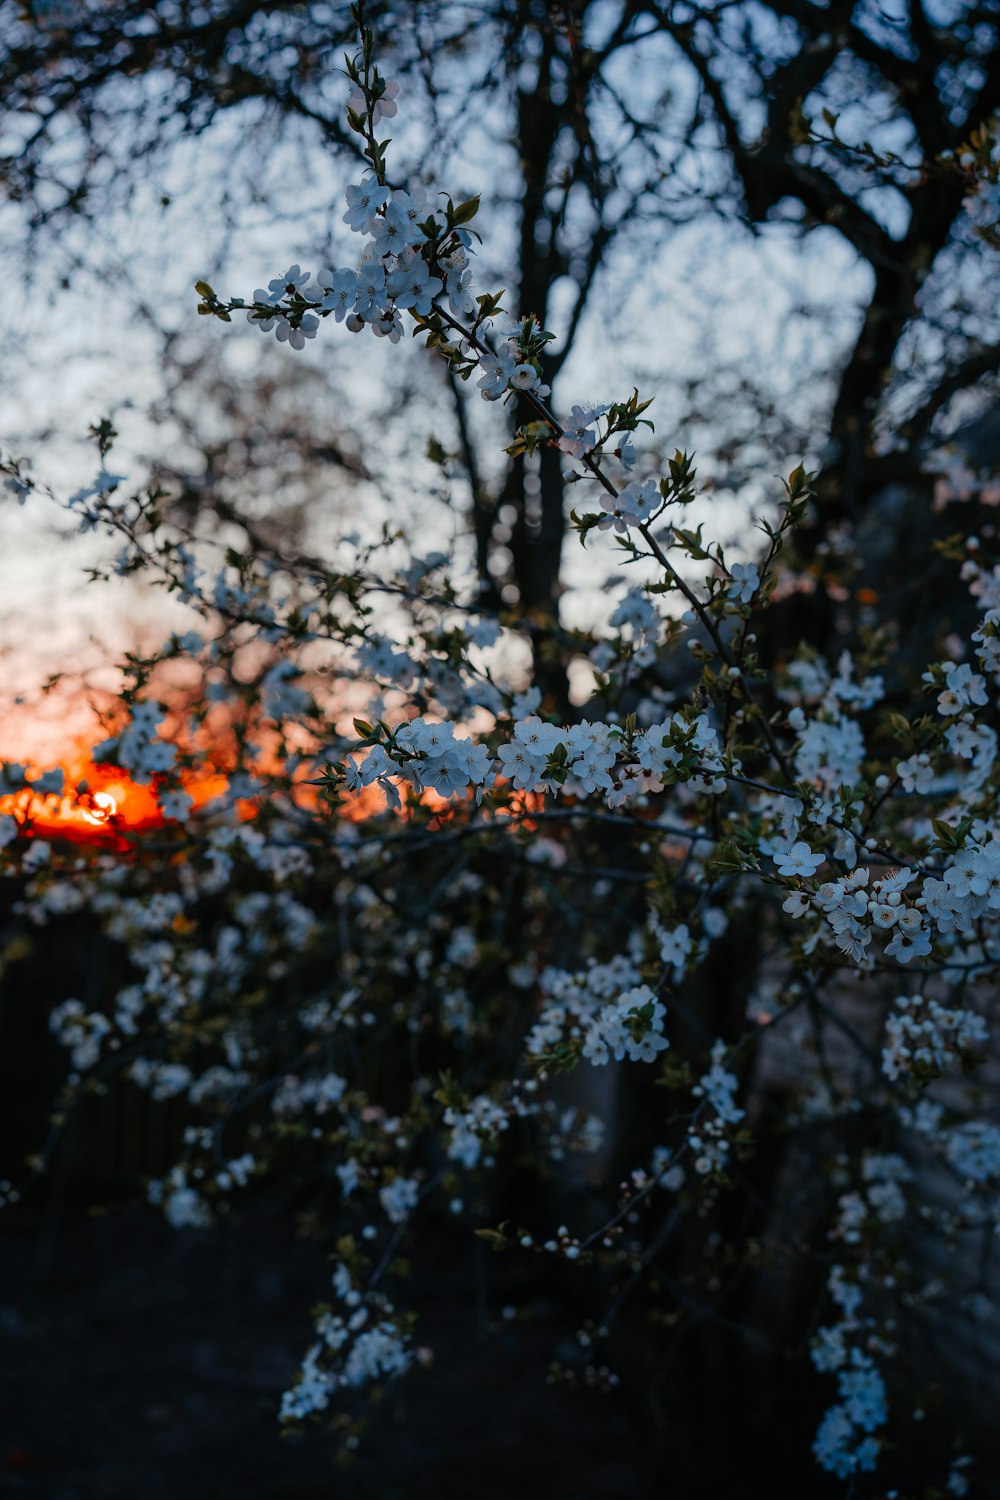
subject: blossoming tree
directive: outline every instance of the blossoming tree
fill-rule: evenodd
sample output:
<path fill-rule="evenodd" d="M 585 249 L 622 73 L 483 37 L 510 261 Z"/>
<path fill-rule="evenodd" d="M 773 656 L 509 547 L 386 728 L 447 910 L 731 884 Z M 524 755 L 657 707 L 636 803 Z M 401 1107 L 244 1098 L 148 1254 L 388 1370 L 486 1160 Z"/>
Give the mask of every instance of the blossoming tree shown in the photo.
<path fill-rule="evenodd" d="M 942 1374 L 919 1357 L 926 1326 L 974 1320 L 993 1307 L 1000 1155 L 989 1025 L 1000 955 L 1000 831 L 996 687 L 1000 681 L 1000 561 L 994 533 L 952 535 L 942 552 L 969 594 L 975 625 L 913 673 L 877 614 L 857 633 L 787 650 L 768 623 L 809 579 L 796 543 L 823 481 L 796 466 L 739 558 L 691 520 L 700 493 L 693 459 L 680 450 L 656 473 L 643 452 L 654 409 L 641 393 L 558 411 L 544 377 L 552 336 L 532 313 L 475 282 L 478 202 L 394 185 L 385 122 L 406 106 L 406 93 L 379 71 L 373 36 L 358 13 L 360 48 L 346 58 L 346 125 L 368 165 L 347 191 L 341 264 L 310 271 L 294 264 L 241 298 L 198 283 L 199 313 L 226 325 L 242 318 L 296 352 L 315 339 L 417 336 L 461 384 L 518 412 L 510 458 L 558 464 L 575 501 L 568 523 L 587 551 L 605 550 L 626 569 L 606 633 L 589 648 L 594 690 L 576 718 L 546 678 L 527 680 L 515 644 L 526 620 L 485 606 L 474 567 L 413 547 L 401 526 L 345 537 L 327 561 L 197 545 L 164 515 L 163 494 L 113 474 L 111 424 L 96 427 L 101 472 L 65 504 L 81 525 L 119 538 L 116 570 L 162 586 L 190 611 L 190 628 L 127 660 L 120 703 L 93 755 L 155 791 L 164 831 L 128 855 L 63 853 L 33 835 L 32 811 L 64 791 L 58 772 L 5 764 L 0 835 L 7 874 L 23 883 L 20 921 L 34 929 L 86 909 L 128 956 L 129 980 L 93 1006 L 70 994 L 52 1008 L 51 1027 L 71 1058 L 60 1116 L 117 1073 L 156 1099 L 184 1098 L 189 1117 L 177 1163 L 146 1190 L 178 1231 L 209 1226 L 262 1181 L 318 1180 L 337 1249 L 297 1380 L 279 1399 L 282 1422 L 332 1421 L 346 1445 L 357 1443 L 363 1397 L 428 1360 L 407 1301 L 407 1264 L 439 1225 L 585 1287 L 593 1309 L 555 1375 L 603 1386 L 646 1378 L 627 1364 L 623 1325 L 643 1327 L 647 1350 L 688 1319 L 763 1344 L 762 1370 L 800 1349 L 826 1402 L 817 1430 L 789 1434 L 835 1480 L 892 1483 L 926 1389 Z M 946 1403 L 932 1484 L 963 1495 L 972 1465 Z M 979 192 L 995 192 L 997 156 L 979 143 L 941 172 L 978 171 Z M 824 580 L 834 604 L 855 563 L 845 542 Z M 533 639 L 535 662 L 566 645 L 551 618 Z M 7 484 L 23 500 L 39 487 L 12 459 Z M 225 788 L 196 807 L 193 790 L 210 771 Z M 201 686 L 184 697 L 168 689 L 180 666 Z"/>

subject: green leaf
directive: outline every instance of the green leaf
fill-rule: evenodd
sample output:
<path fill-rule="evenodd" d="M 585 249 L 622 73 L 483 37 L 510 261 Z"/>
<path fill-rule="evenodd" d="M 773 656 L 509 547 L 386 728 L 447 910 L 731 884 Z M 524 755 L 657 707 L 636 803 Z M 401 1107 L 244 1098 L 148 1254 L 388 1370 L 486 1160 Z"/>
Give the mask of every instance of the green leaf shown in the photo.
<path fill-rule="evenodd" d="M 811 124 L 803 109 L 803 99 L 799 96 L 789 113 L 788 122 L 788 137 L 791 145 L 801 145 L 809 141 L 811 133 Z"/>
<path fill-rule="evenodd" d="M 472 198 L 463 202 L 452 210 L 451 219 L 453 225 L 457 226 L 468 222 L 477 215 L 480 205 L 480 195 L 477 194 Z"/>
<path fill-rule="evenodd" d="M 674 535 L 691 557 L 697 560 L 712 560 L 710 554 L 703 546 L 701 540 L 701 528 L 700 525 L 695 533 L 687 532 L 679 528 L 674 527 Z"/>
<path fill-rule="evenodd" d="M 587 533 L 598 525 L 601 518 L 599 513 L 590 513 L 578 514 L 575 510 L 571 510 L 570 518 L 573 528 L 579 534 L 581 545 L 586 546 L 586 539 Z"/>
<path fill-rule="evenodd" d="M 932 827 L 938 847 L 944 852 L 956 852 L 964 846 L 966 836 L 972 825 L 972 819 L 967 817 L 961 820 L 957 826 L 950 825 L 942 819 L 932 819 Z"/>
<path fill-rule="evenodd" d="M 482 1228 L 473 1231 L 477 1237 L 489 1243 L 496 1252 L 506 1249 L 509 1243 L 506 1235 L 496 1229 Z"/>

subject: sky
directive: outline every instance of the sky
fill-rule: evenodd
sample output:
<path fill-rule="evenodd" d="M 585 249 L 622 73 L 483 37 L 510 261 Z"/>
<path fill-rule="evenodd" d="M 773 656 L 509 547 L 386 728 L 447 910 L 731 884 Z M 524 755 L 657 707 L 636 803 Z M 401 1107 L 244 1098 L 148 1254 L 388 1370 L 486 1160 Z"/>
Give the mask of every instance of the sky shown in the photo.
<path fill-rule="evenodd" d="M 96 223 L 80 224 L 43 249 L 23 291 L 0 315 L 1 447 L 32 459 L 35 472 L 64 496 L 91 482 L 97 465 L 85 430 L 99 415 L 112 414 L 121 437 L 109 467 L 141 484 L 149 458 L 184 456 L 185 443 L 175 424 L 148 415 L 163 392 L 161 353 L 165 336 L 197 363 L 203 350 L 235 392 L 257 372 L 281 382 L 306 372 L 331 372 L 331 389 L 314 409 L 314 393 L 303 393 L 304 409 L 352 433 L 374 476 L 357 494 L 333 478 L 316 526 L 327 544 L 341 528 L 402 517 L 425 551 L 463 538 L 466 486 L 459 476 L 446 488 L 423 454 L 431 431 L 448 439 L 453 425 L 447 392 L 427 353 L 409 342 L 397 348 L 327 323 L 300 354 L 247 327 L 197 319 L 193 281 L 204 276 L 224 295 L 246 296 L 287 264 L 351 263 L 358 246 L 341 220 L 348 167 L 305 141 L 292 139 L 267 152 L 242 117 L 228 116 L 196 139 L 177 142 L 126 201 L 113 193 Z M 830 373 L 854 339 L 870 275 L 832 229 L 801 238 L 794 225 L 778 222 L 753 235 L 731 215 L 705 215 L 654 237 L 638 229 L 616 247 L 554 394 L 557 411 L 577 401 L 653 395 L 658 442 L 695 451 L 713 485 L 698 514 L 735 552 L 752 552 L 756 538 L 749 521 L 779 495 L 778 476 L 800 458 L 816 461 L 810 420 L 830 391 Z M 69 682 L 40 709 L 39 686 L 53 672 L 88 681 L 98 698 L 115 683 L 108 663 L 137 639 L 154 639 L 177 623 L 161 597 L 140 582 L 88 585 L 84 570 L 108 551 L 103 538 L 73 536 L 56 506 L 34 498 L 27 507 L 0 503 L 0 639 L 6 668 L 0 730 L 0 755 L 59 735 L 69 701 L 80 715 L 81 693 Z M 495 102 L 485 101 L 480 115 L 460 130 L 436 180 L 459 196 L 487 185 L 479 287 L 495 286 L 512 229 L 501 203 L 509 167 Z M 570 541 L 566 551 L 565 624 L 590 626 L 608 614 L 608 554 L 585 553 Z M 768 390 L 790 451 L 774 451 L 774 431 L 746 432 L 740 390 L 744 382 Z M 248 150 L 258 152 L 254 200 L 231 187 L 225 204 L 205 186 L 214 169 Z M 402 95 L 391 162 L 417 161 L 427 154 L 418 102 Z M 503 442 L 495 412 L 478 403 L 472 414 L 488 456 Z M 653 66 L 629 81 L 637 102 L 652 105 L 665 80 Z M 18 235 L 17 205 L 0 209 L 0 237 Z M 693 417 L 691 389 L 710 381 L 706 409 Z M 720 451 L 735 432 L 742 438 L 736 460 Z M 551 325 L 561 333 L 560 298 Z M 679 74 L 666 87 L 683 90 Z"/>

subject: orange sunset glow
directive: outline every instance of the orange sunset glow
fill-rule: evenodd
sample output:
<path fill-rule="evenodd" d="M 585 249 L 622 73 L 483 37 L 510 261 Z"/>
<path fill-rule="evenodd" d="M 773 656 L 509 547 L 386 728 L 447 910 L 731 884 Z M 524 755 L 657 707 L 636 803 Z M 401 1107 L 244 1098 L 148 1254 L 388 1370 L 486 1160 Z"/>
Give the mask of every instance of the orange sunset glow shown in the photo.
<path fill-rule="evenodd" d="M 80 747 L 66 756 L 41 762 L 27 761 L 29 784 L 17 791 L 0 796 L 0 813 L 16 817 L 24 836 L 98 845 L 108 848 L 125 847 L 125 839 L 177 824 L 165 818 L 158 804 L 154 785 L 136 783 L 123 768 L 94 762 L 87 749 Z M 225 792 L 229 777 L 212 769 L 180 772 L 180 783 L 197 810 Z M 351 795 L 339 808 L 339 815 L 351 821 L 363 821 L 386 812 L 386 801 L 381 789 L 372 784 Z M 433 810 L 438 822 L 450 821 L 457 809 L 447 800 L 428 788 L 417 795 L 411 791 L 408 801 Z M 57 765 L 64 773 L 66 791 L 60 796 L 32 791 L 31 781 Z M 318 796 L 314 786 L 300 783 L 296 788 L 297 800 L 315 805 Z M 238 803 L 240 817 L 253 818 L 256 808 L 250 800 Z M 406 804 L 396 815 L 405 819 L 410 813 Z"/>
<path fill-rule="evenodd" d="M 134 781 L 124 767 L 94 761 L 91 746 L 107 737 L 109 727 L 78 687 L 66 681 L 59 694 L 24 696 L 0 718 L 0 760 L 26 766 L 28 784 L 0 797 L 0 813 L 17 819 L 22 836 L 124 850 L 135 837 L 180 824 L 165 817 L 157 802 L 156 785 Z M 224 716 L 216 716 L 211 727 L 204 725 L 195 745 L 202 763 L 195 769 L 180 768 L 178 782 L 198 810 L 227 791 L 228 776 L 217 767 L 230 763 L 232 749 Z M 417 793 L 413 787 L 399 787 L 405 801 L 393 816 L 406 821 L 418 806 L 432 814 L 431 828 L 461 817 L 463 806 L 429 788 Z M 374 783 L 349 794 L 337 809 L 337 816 L 353 823 L 386 815 L 387 802 L 381 787 Z M 524 791 L 512 793 L 506 805 L 492 808 L 493 814 L 534 832 L 533 815 L 545 798 Z M 256 742 L 256 770 L 283 778 L 285 767 L 265 729 Z M 304 763 L 295 778 L 294 796 L 298 805 L 316 807 L 322 796 Z M 64 792 L 60 795 L 33 790 L 32 785 L 45 772 L 58 768 L 64 773 Z M 254 818 L 257 806 L 251 800 L 238 803 L 239 817 Z M 493 790 L 501 791 L 507 783 L 499 776 Z M 471 796 L 464 809 L 472 810 Z M 160 696 L 170 700 L 169 689 Z"/>
<path fill-rule="evenodd" d="M 118 844 L 124 836 L 144 833 L 167 825 L 152 786 L 136 783 L 119 767 L 95 764 L 86 750 L 77 749 L 58 762 L 64 774 L 67 791 L 60 796 L 35 792 L 30 785 L 0 797 L 0 813 L 16 817 L 25 835 L 110 846 Z M 215 772 L 181 773 L 181 784 L 198 808 L 226 790 L 227 777 Z M 28 763 L 29 777 L 36 777 L 43 767 Z M 53 769 L 50 761 L 43 769 Z"/>

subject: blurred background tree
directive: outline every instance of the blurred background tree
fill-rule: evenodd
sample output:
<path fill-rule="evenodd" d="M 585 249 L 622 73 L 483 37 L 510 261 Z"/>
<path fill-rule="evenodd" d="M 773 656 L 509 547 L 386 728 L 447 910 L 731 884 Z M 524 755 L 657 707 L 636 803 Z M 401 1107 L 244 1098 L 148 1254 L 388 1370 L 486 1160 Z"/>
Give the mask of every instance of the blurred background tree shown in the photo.
<path fill-rule="evenodd" d="M 558 334 L 543 371 L 564 402 L 623 373 L 656 390 L 661 440 L 694 448 L 741 525 L 749 475 L 762 459 L 771 473 L 804 450 L 822 465 L 822 525 L 862 524 L 888 486 L 904 487 L 907 527 L 933 497 L 927 459 L 985 407 L 996 391 L 1000 335 L 994 271 L 957 153 L 1000 109 L 1000 12 L 996 3 L 900 3 L 653 4 L 632 0 L 493 0 L 483 5 L 396 0 L 368 7 L 404 92 L 395 157 L 407 160 L 407 181 L 463 182 L 485 162 L 494 187 L 486 206 L 497 281 Z M 357 171 L 357 145 L 344 125 L 342 61 L 352 27 L 347 4 L 34 2 L 6 8 L 2 26 L 0 134 L 7 235 L 21 234 L 33 281 L 59 271 L 85 299 L 96 275 L 127 300 L 129 276 L 148 317 L 165 319 L 142 249 L 115 264 L 114 227 L 159 197 L 163 219 L 144 218 L 143 241 L 178 234 L 171 183 L 181 159 L 203 231 L 217 229 L 227 271 L 241 239 L 301 211 L 300 259 L 337 257 L 340 191 L 312 214 L 336 172 Z M 568 504 L 559 453 L 496 466 L 497 434 L 460 384 L 442 382 L 410 399 L 431 400 L 446 450 L 467 481 L 467 520 L 484 602 L 552 616 L 565 580 L 562 549 Z M 326 413 L 315 459 L 342 443 Z M 312 365 L 342 390 L 337 360 L 311 355 Z M 993 464 L 995 442 L 980 435 L 973 468 Z M 637 343 L 619 331 L 638 321 L 646 333 Z"/>

